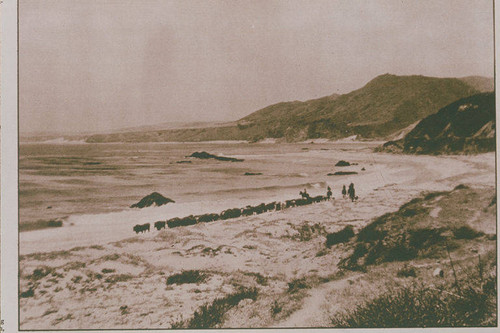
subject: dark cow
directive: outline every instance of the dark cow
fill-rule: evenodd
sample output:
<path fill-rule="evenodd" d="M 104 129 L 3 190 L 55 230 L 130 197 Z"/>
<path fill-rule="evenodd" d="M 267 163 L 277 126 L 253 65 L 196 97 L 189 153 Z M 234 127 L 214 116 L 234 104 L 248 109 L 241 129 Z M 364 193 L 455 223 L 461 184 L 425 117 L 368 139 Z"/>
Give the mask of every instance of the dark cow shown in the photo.
<path fill-rule="evenodd" d="M 247 206 L 241 210 L 241 215 L 245 216 L 249 216 L 254 214 L 255 212 L 254 208 L 251 206 Z"/>
<path fill-rule="evenodd" d="M 173 228 L 181 225 L 179 224 L 181 223 L 179 223 L 181 219 L 177 217 L 170 219 L 167 221 L 167 224 L 169 228 Z"/>
<path fill-rule="evenodd" d="M 167 224 L 169 228 L 172 228 L 180 226 L 184 226 L 193 225 L 197 223 L 197 222 L 196 218 L 192 215 L 182 218 L 173 218 L 167 221 Z"/>
<path fill-rule="evenodd" d="M 320 195 L 316 196 L 311 198 L 312 202 L 316 203 L 326 200 L 326 198 L 324 196 Z"/>
<path fill-rule="evenodd" d="M 263 203 L 259 204 L 260 205 L 254 207 L 254 212 L 255 210 L 256 214 L 261 214 L 267 211 L 266 208 L 266 204 L 264 203 Z"/>
<path fill-rule="evenodd" d="M 197 223 L 197 222 L 196 218 L 192 215 L 185 217 L 181 219 L 180 224 L 180 225 L 184 226 L 193 225 Z"/>
<path fill-rule="evenodd" d="M 234 209 L 229 209 L 224 211 L 220 214 L 220 218 L 223 220 L 229 219 L 232 218 L 236 218 L 241 216 L 241 209 L 239 208 L 232 208 Z"/>
<path fill-rule="evenodd" d="M 158 231 L 164 228 L 165 228 L 166 222 L 167 221 L 159 221 L 155 222 L 154 226 Z"/>
<path fill-rule="evenodd" d="M 274 211 L 276 208 L 276 202 L 271 202 L 273 203 L 270 203 L 266 205 L 265 206 L 266 211 Z"/>
<path fill-rule="evenodd" d="M 139 224 L 134 226 L 132 230 L 136 232 L 137 235 L 140 232 L 150 231 L 150 223 L 146 223 L 146 224 L 139 225 Z"/>
<path fill-rule="evenodd" d="M 215 221 L 219 219 L 219 215 L 214 213 L 210 213 L 212 214 L 205 214 L 197 217 L 197 221 L 200 222 L 210 222 Z"/>
<path fill-rule="evenodd" d="M 292 199 L 293 200 L 286 200 L 285 205 L 286 203 L 286 208 L 295 207 L 296 205 L 296 200 Z"/>

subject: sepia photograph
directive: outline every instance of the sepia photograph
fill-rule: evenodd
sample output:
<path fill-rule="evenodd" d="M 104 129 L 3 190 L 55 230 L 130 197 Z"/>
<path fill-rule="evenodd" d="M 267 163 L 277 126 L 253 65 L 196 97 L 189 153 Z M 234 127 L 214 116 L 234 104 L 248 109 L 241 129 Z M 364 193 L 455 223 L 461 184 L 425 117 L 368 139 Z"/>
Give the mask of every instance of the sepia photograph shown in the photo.
<path fill-rule="evenodd" d="M 18 226 L 17 285 L 17 330 L 24 331 L 232 329 L 498 327 L 495 56 L 494 0 L 17 0 L 18 85 L 18 221 L 1 221 Z"/>

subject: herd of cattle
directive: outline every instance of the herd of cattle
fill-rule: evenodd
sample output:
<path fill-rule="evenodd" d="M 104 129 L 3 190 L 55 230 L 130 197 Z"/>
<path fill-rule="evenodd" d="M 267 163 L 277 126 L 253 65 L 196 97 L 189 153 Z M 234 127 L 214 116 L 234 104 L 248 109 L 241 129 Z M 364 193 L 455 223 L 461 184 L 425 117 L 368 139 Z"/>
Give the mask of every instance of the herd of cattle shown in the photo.
<path fill-rule="evenodd" d="M 277 211 L 292 207 L 301 206 L 328 200 L 326 196 L 318 195 L 320 196 L 288 200 L 284 202 L 273 202 L 268 204 L 262 203 L 256 206 L 247 206 L 244 208 L 235 208 L 226 210 L 220 213 L 221 214 L 212 213 L 200 215 L 192 215 L 182 218 L 173 218 L 166 221 L 158 221 L 154 223 L 154 227 L 159 231 L 167 226 L 170 228 L 193 225 L 199 223 L 203 223 L 221 220 L 225 220 L 242 216 L 248 216 L 273 211 Z M 138 224 L 133 227 L 133 231 L 137 233 L 142 232 L 150 231 L 150 223 L 140 225 Z"/>

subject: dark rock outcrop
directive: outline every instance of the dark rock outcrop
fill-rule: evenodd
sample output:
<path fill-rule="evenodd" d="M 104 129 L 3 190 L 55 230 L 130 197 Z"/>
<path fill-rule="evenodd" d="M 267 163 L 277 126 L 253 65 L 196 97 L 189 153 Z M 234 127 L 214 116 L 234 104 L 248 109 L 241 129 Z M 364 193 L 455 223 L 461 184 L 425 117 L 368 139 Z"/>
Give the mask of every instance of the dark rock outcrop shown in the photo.
<path fill-rule="evenodd" d="M 130 208 L 141 208 L 148 207 L 153 205 L 160 206 L 169 203 L 174 203 L 175 201 L 169 198 L 167 198 L 163 196 L 157 192 L 154 192 L 140 200 L 139 202 L 130 206 Z"/>
<path fill-rule="evenodd" d="M 351 175 L 358 174 L 357 172 L 353 171 L 338 171 L 334 173 L 330 173 L 326 174 L 329 176 L 344 175 Z"/>
<path fill-rule="evenodd" d="M 352 165 L 348 162 L 343 160 L 338 161 L 335 165 L 335 166 L 341 167 L 348 166 Z"/>
<path fill-rule="evenodd" d="M 208 153 L 204 151 L 200 152 L 196 152 L 186 157 L 193 157 L 201 159 L 215 159 L 221 161 L 240 162 L 245 161 L 242 159 L 240 159 L 228 157 L 219 156 Z"/>

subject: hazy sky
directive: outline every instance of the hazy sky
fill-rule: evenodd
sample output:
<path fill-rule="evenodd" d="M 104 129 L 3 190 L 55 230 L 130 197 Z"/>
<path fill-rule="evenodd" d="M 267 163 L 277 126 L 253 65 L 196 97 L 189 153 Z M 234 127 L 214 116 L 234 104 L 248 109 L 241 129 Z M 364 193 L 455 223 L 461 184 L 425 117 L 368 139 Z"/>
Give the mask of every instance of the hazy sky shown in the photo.
<path fill-rule="evenodd" d="M 265 106 L 282 101 L 311 99 L 335 93 L 345 93 L 361 87 L 377 75 L 388 73 L 403 75 L 416 74 L 441 77 L 459 77 L 471 75 L 493 76 L 493 17 L 491 0 L 389 0 L 385 1 L 355 0 L 214 1 L 182 0 L 19 0 L 20 86 L 20 131 L 93 131 L 173 121 L 198 121 L 235 120 Z"/>

